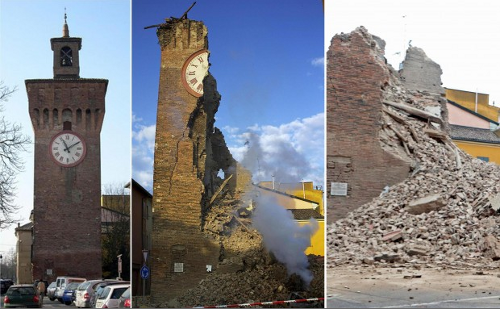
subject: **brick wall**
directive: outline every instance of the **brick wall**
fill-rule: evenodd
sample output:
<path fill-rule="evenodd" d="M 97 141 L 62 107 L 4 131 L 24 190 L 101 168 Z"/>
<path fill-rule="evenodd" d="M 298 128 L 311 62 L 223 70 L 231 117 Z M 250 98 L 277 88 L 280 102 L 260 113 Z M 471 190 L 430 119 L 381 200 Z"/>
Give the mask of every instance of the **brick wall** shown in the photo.
<path fill-rule="evenodd" d="M 212 242 L 203 235 L 201 221 L 205 190 L 204 182 L 206 153 L 206 133 L 210 120 L 204 107 L 198 99 L 187 92 L 181 82 L 181 70 L 184 63 L 191 54 L 207 47 L 207 30 L 202 22 L 183 20 L 169 23 L 163 28 L 159 28 L 157 33 L 162 51 L 158 100 L 153 187 L 153 227 L 151 261 L 151 288 L 152 302 L 167 300 L 175 297 L 184 291 L 197 285 L 206 275 L 206 265 L 213 265 L 217 262 L 219 250 L 218 244 Z M 183 263 L 183 272 L 174 272 L 174 263 Z"/>
<path fill-rule="evenodd" d="M 399 182 L 408 176 L 409 165 L 381 149 L 378 135 L 381 128 L 382 106 L 382 99 L 383 89 L 389 84 L 389 72 L 383 61 L 382 53 L 377 51 L 378 43 L 364 28 L 359 28 L 349 34 L 336 35 L 333 39 L 327 55 L 327 187 L 328 220 L 332 221 L 344 217 L 352 210 L 362 205 L 380 194 L 384 187 Z M 331 182 L 340 182 L 348 184 L 347 196 L 330 196 L 330 186 Z"/>
<path fill-rule="evenodd" d="M 33 273 L 34 279 L 44 278 L 50 281 L 55 280 L 57 276 L 70 275 L 92 278 L 102 277 L 101 262 L 101 233 L 100 222 L 101 216 L 100 197 L 101 193 L 100 168 L 100 133 L 105 110 L 105 97 L 108 81 L 101 79 L 79 79 L 57 80 L 49 79 L 45 80 L 26 80 L 29 105 L 29 110 L 35 134 L 34 210 Z M 65 168 L 55 164 L 51 159 L 48 148 L 52 137 L 63 129 L 63 121 L 70 121 L 72 130 L 80 134 L 87 144 L 87 153 L 82 163 L 72 168 Z M 47 269 L 52 269 L 53 276 L 44 275 Z"/>

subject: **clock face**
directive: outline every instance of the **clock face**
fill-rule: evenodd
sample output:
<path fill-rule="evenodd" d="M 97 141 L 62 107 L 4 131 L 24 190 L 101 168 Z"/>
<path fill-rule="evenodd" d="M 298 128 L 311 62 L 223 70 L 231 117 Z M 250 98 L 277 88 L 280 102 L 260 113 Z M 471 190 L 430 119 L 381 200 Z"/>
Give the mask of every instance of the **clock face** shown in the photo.
<path fill-rule="evenodd" d="M 187 91 L 196 97 L 201 97 L 203 94 L 203 81 L 204 77 L 208 74 L 208 69 L 209 65 L 208 58 L 209 53 L 208 50 L 200 50 L 189 57 L 184 64 L 181 72 L 182 76 L 181 77 L 183 84 Z"/>
<path fill-rule="evenodd" d="M 61 166 L 66 167 L 71 167 L 75 166 L 79 164 L 84 160 L 86 153 L 86 145 L 84 139 L 78 134 L 72 131 L 62 131 L 54 136 L 51 141 L 49 145 L 49 152 L 51 157 L 55 163 Z"/>

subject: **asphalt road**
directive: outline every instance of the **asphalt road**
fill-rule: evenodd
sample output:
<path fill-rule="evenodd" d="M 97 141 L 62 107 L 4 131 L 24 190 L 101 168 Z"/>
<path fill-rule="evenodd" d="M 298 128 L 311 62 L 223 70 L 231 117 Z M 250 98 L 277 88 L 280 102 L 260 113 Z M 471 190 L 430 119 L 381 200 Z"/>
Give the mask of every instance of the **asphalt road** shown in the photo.
<path fill-rule="evenodd" d="M 347 293 L 329 295 L 327 299 L 327 307 L 330 308 L 417 308 L 500 308 L 500 292 L 496 295 L 492 295 L 472 297 L 467 297 L 464 295 L 452 295 L 444 293 L 427 293 L 419 295 L 418 299 L 406 297 L 399 292 L 388 293 L 386 290 L 380 293 L 362 294 L 360 293 L 354 296 Z"/>
<path fill-rule="evenodd" d="M 383 269 L 363 268 L 328 269 L 327 276 L 327 308 L 407 308 L 411 307 L 420 308 L 500 308 L 500 271 L 494 270 L 477 272 L 476 270 L 437 270 L 431 269 L 413 270 L 402 268 Z"/>

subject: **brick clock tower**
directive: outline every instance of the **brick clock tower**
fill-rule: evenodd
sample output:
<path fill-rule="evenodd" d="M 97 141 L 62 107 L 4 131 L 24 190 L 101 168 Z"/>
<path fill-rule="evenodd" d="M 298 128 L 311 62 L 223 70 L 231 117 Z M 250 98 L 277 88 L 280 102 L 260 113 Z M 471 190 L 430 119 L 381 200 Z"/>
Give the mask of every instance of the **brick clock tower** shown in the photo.
<path fill-rule="evenodd" d="M 105 112 L 105 96 L 109 80 L 80 78 L 80 67 L 79 54 L 82 38 L 70 37 L 65 15 L 62 37 L 50 39 L 53 52 L 53 79 L 31 79 L 25 81 L 29 103 L 29 111 L 35 135 L 34 194 L 32 263 L 34 280 L 42 278 L 50 282 L 63 275 L 79 276 L 90 279 L 102 277 L 101 260 L 101 215 L 100 198 L 101 194 L 100 163 L 100 133 Z"/>
<path fill-rule="evenodd" d="M 203 23 L 185 18 L 169 18 L 164 24 L 158 25 L 157 34 L 161 50 L 161 59 L 156 131 L 153 185 L 153 223 L 151 265 L 151 293 L 156 301 L 172 299 L 180 295 L 188 289 L 196 286 L 207 274 L 207 270 L 217 265 L 220 249 L 219 244 L 206 238 L 202 233 L 203 209 L 211 172 L 207 172 L 207 166 L 214 149 L 210 145 L 210 136 L 215 130 L 213 126 L 213 116 L 217 109 L 220 96 L 215 89 L 215 81 L 208 72 L 208 46 L 207 29 Z"/>

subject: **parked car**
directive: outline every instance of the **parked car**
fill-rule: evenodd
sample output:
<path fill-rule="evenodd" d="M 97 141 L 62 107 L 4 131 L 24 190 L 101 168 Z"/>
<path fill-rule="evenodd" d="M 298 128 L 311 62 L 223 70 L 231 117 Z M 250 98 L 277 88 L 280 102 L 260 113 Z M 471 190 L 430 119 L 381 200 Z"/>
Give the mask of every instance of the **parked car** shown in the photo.
<path fill-rule="evenodd" d="M 96 303 L 96 308 L 118 308 L 120 296 L 131 286 L 128 284 L 117 284 L 115 285 L 109 285 L 105 287 L 101 295 L 97 298 Z"/>
<path fill-rule="evenodd" d="M 105 287 L 109 285 L 124 284 L 130 284 L 130 282 L 126 281 L 105 281 L 101 283 L 100 283 L 95 287 L 95 291 L 93 295 L 91 296 L 90 305 L 93 308 L 95 308 L 97 299 L 102 293 L 103 292 Z"/>
<path fill-rule="evenodd" d="M 120 296 L 119 303 L 119 308 L 131 308 L 131 297 L 130 292 L 131 290 L 129 285 L 129 288 Z"/>
<path fill-rule="evenodd" d="M 62 304 L 62 297 L 65 289 L 68 284 L 72 282 L 84 282 L 87 280 L 84 278 L 73 277 L 65 276 L 61 276 L 56 278 L 56 285 L 55 298 L 57 298 Z"/>
<path fill-rule="evenodd" d="M 63 292 L 62 301 L 63 303 L 67 305 L 71 305 L 73 302 L 73 295 L 75 291 L 81 283 L 82 282 L 78 282 L 74 281 L 76 282 L 72 282 L 67 285 Z"/>
<path fill-rule="evenodd" d="M 78 307 L 88 308 L 92 307 L 91 304 L 91 299 L 94 294 L 97 287 L 99 283 L 106 282 L 102 280 L 89 280 L 79 285 L 76 291 L 75 306 Z"/>
<path fill-rule="evenodd" d="M 38 290 L 31 284 L 24 284 L 22 285 L 13 285 L 9 287 L 3 300 L 5 308 L 22 307 L 36 307 L 41 308 L 43 305 L 43 299 L 40 295 Z"/>
<path fill-rule="evenodd" d="M 5 294 L 9 287 L 14 284 L 12 279 L 0 279 L 0 292 L 1 294 Z"/>
<path fill-rule="evenodd" d="M 54 301 L 56 297 L 55 296 L 56 286 L 56 282 L 51 282 L 53 283 L 50 283 L 46 290 L 46 296 L 52 301 Z"/>

